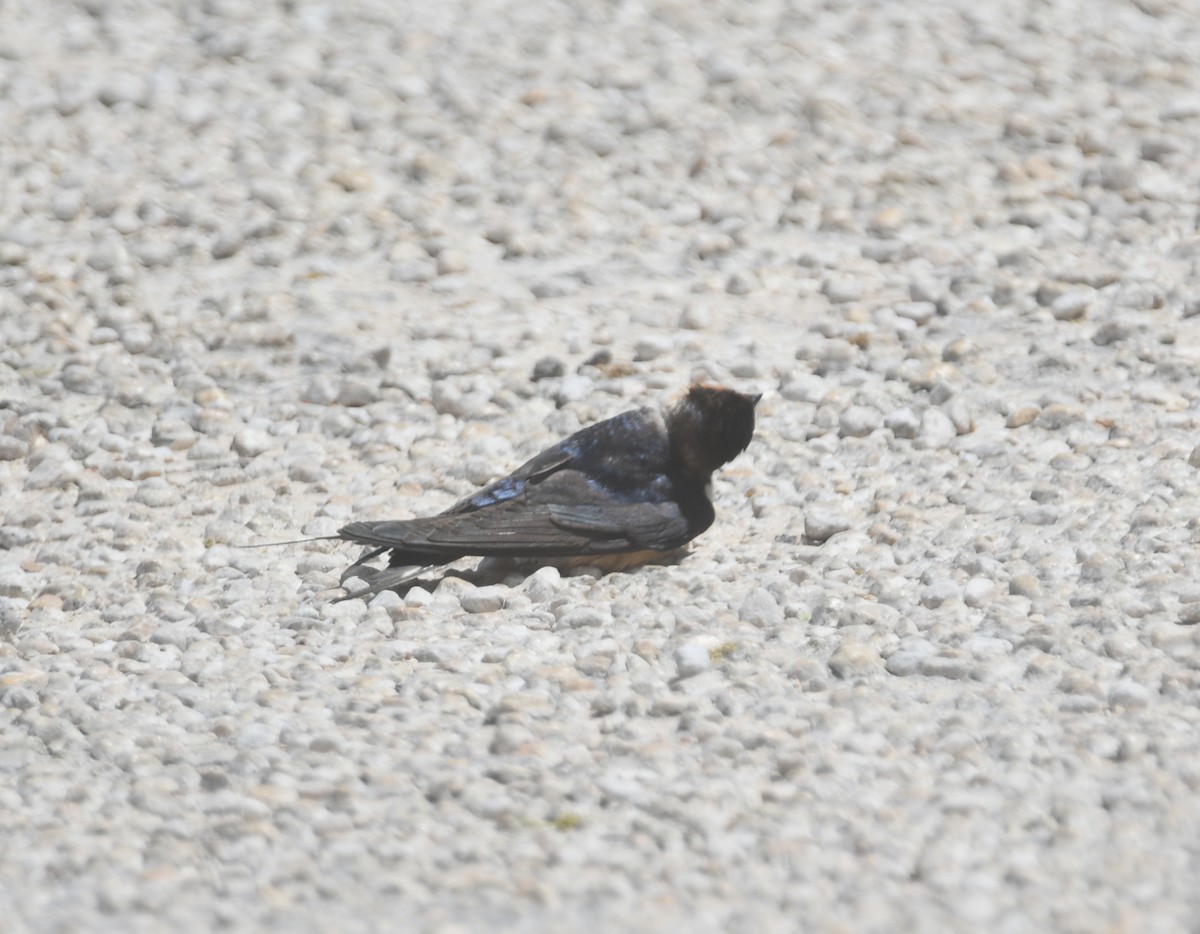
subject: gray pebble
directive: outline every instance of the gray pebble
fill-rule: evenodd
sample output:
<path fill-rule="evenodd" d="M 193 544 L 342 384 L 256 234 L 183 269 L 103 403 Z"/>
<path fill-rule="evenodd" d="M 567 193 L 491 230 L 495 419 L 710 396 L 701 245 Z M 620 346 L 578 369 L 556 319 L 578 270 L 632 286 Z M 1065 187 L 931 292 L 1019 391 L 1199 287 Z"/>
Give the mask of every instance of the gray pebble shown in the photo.
<path fill-rule="evenodd" d="M 580 606 L 567 610 L 560 615 L 556 614 L 556 629 L 576 629 L 590 627 L 607 627 L 611 622 L 611 617 L 608 612 L 596 607 Z"/>
<path fill-rule="evenodd" d="M 1014 575 L 1009 581 L 1009 592 L 1014 595 L 1035 599 L 1039 594 L 1041 589 L 1037 577 L 1031 574 L 1024 573 Z"/>
<path fill-rule="evenodd" d="M 151 345 L 154 336 L 148 327 L 138 326 L 131 326 L 124 329 L 121 333 L 121 344 L 129 354 L 137 354 L 144 353 Z"/>
<path fill-rule="evenodd" d="M 546 356 L 538 359 L 533 369 L 531 377 L 534 382 L 544 379 L 562 377 L 566 370 L 565 364 L 559 357 Z"/>
<path fill-rule="evenodd" d="M 132 250 L 133 256 L 145 267 L 150 268 L 170 266 L 176 259 L 178 255 L 178 250 L 175 244 L 165 239 L 156 239 L 138 245 Z"/>
<path fill-rule="evenodd" d="M 123 71 L 117 71 L 109 74 L 100 87 L 97 94 L 97 99 L 106 106 L 114 107 L 120 104 L 132 104 L 140 106 L 144 104 L 147 96 L 147 86 L 141 78 L 129 72 Z"/>
<path fill-rule="evenodd" d="M 1162 120 L 1166 121 L 1189 120 L 1200 115 L 1200 95 L 1190 94 L 1184 94 L 1173 99 L 1164 106 L 1160 115 Z"/>
<path fill-rule="evenodd" d="M 1021 406 L 1013 410 L 1007 415 L 1005 423 L 1006 427 L 1012 429 L 1019 428 L 1034 422 L 1040 413 L 1040 409 L 1036 406 Z"/>
<path fill-rule="evenodd" d="M 944 448 L 950 445 L 958 433 L 956 426 L 949 416 L 939 408 L 931 407 L 924 412 L 921 418 L 921 425 L 915 444 L 917 448 L 933 450 Z"/>
<path fill-rule="evenodd" d="M 1104 641 L 1104 648 L 1105 654 L 1112 658 L 1124 660 L 1136 657 L 1142 653 L 1142 647 L 1140 642 L 1132 633 L 1120 632 L 1107 636 Z"/>
<path fill-rule="evenodd" d="M 469 264 L 466 255 L 460 251 L 454 250 L 444 250 L 438 253 L 436 260 L 436 271 L 439 276 L 445 276 L 459 274 L 467 271 Z"/>
<path fill-rule="evenodd" d="M 773 594 L 764 587 L 759 587 L 750 591 L 742 601 L 738 609 L 738 619 L 744 623 L 760 628 L 767 628 L 782 624 L 784 617 L 784 611 Z"/>
<path fill-rule="evenodd" d="M 969 607 L 976 608 L 984 606 L 992 597 L 995 591 L 995 583 L 991 580 L 984 578 L 974 577 L 964 585 L 962 593 L 963 602 Z"/>
<path fill-rule="evenodd" d="M 464 591 L 459 598 L 462 608 L 465 612 L 475 614 L 493 612 L 502 608 L 506 605 L 509 591 L 507 587 L 499 586 L 487 586 Z"/>
<path fill-rule="evenodd" d="M 232 444 L 232 450 L 241 456 L 251 458 L 256 457 L 271 449 L 275 444 L 272 438 L 268 433 L 257 429 L 247 428 L 238 432 L 234 437 Z"/>
<path fill-rule="evenodd" d="M 1092 341 L 1099 346 L 1107 346 L 1125 341 L 1133 332 L 1135 327 L 1125 319 L 1111 319 L 1100 326 L 1093 336 Z"/>
<path fill-rule="evenodd" d="M 84 206 L 83 192 L 78 189 L 69 189 L 56 195 L 52 202 L 51 209 L 56 219 L 65 222 L 73 220 L 80 214 Z"/>
<path fill-rule="evenodd" d="M 87 256 L 87 264 L 93 269 L 100 272 L 109 272 L 129 264 L 128 254 L 124 246 L 120 241 L 109 238 L 94 244 Z"/>
<path fill-rule="evenodd" d="M 1052 315 L 1058 320 L 1065 321 L 1071 321 L 1083 318 L 1086 314 L 1092 302 L 1092 292 L 1088 290 L 1074 290 L 1065 293 L 1054 299 L 1050 306 Z"/>
<path fill-rule="evenodd" d="M 16 562 L 4 562 L 0 567 L 0 597 L 22 598 L 29 599 L 33 597 L 37 589 L 36 580 Z"/>
<path fill-rule="evenodd" d="M 909 296 L 915 302 L 933 303 L 935 306 L 942 301 L 946 293 L 946 286 L 941 282 L 931 277 L 926 276 L 915 278 L 909 282 Z"/>
<path fill-rule="evenodd" d="M 1180 624 L 1190 626 L 1200 623 L 1200 603 L 1193 602 L 1182 604 L 1179 611 L 1178 620 Z"/>
<path fill-rule="evenodd" d="M 180 495 L 177 489 L 161 478 L 151 478 L 140 483 L 133 496 L 133 501 L 155 508 L 163 508 L 174 505 L 180 501 Z"/>
<path fill-rule="evenodd" d="M 839 436 L 844 437 L 864 437 L 870 434 L 881 426 L 883 421 L 881 412 L 872 407 L 855 405 L 848 408 L 843 412 L 839 420 Z"/>
<path fill-rule="evenodd" d="M 931 301 L 913 301 L 896 305 L 893 309 L 897 315 L 912 321 L 919 326 L 927 325 L 936 314 L 937 306 Z"/>
<path fill-rule="evenodd" d="M 196 433 L 186 421 L 169 417 L 164 417 L 157 420 L 152 428 L 150 437 L 151 443 L 157 446 L 165 446 L 175 450 L 186 450 L 196 442 L 197 437 Z"/>
<path fill-rule="evenodd" d="M 523 585 L 523 589 L 532 602 L 539 603 L 551 599 L 559 594 L 562 580 L 560 571 L 552 566 L 546 566 L 538 569 L 527 577 Z"/>
<path fill-rule="evenodd" d="M 28 258 L 28 252 L 26 248 L 19 243 L 8 241 L 0 241 L 0 266 L 19 266 L 24 264 Z"/>
<path fill-rule="evenodd" d="M 649 336 L 639 340 L 634 346 L 634 360 L 641 362 L 654 360 L 670 352 L 671 344 L 668 338 L 660 336 Z"/>
<path fill-rule="evenodd" d="M 711 315 L 704 307 L 696 305 L 689 305 L 681 312 L 678 324 L 680 328 L 687 330 L 705 330 L 711 326 Z"/>
<path fill-rule="evenodd" d="M 336 401 L 341 405 L 348 407 L 360 407 L 369 405 L 379 399 L 379 390 L 376 382 L 361 377 L 347 376 L 342 381 L 337 393 Z"/>
<path fill-rule="evenodd" d="M 962 594 L 957 584 L 950 580 L 942 580 L 931 584 L 922 589 L 919 600 L 923 606 L 932 609 L 939 607 L 948 602 L 960 600 Z"/>
<path fill-rule="evenodd" d="M 890 673 L 900 677 L 906 677 L 917 673 L 924 660 L 937 653 L 937 648 L 935 644 L 925 639 L 917 638 L 909 638 L 902 641 L 896 650 L 888 658 L 884 668 Z"/>
<path fill-rule="evenodd" d="M 856 277 L 845 275 L 830 276 L 823 282 L 821 291 L 831 302 L 839 304 L 859 301 L 865 292 L 862 284 Z"/>
<path fill-rule="evenodd" d="M 933 655 L 922 661 L 919 669 L 921 674 L 928 677 L 941 677 L 954 680 L 962 679 L 969 674 L 971 667 L 971 660 L 964 656 Z"/>
<path fill-rule="evenodd" d="M 537 299 L 550 299 L 567 297 L 579 291 L 580 284 L 577 279 L 561 276 L 557 276 L 538 281 L 530 286 L 530 290 Z"/>
<path fill-rule="evenodd" d="M 834 652 L 829 661 L 829 669 L 837 677 L 843 679 L 868 675 L 878 670 L 881 662 L 878 652 L 863 643 L 849 642 L 843 644 Z"/>
<path fill-rule="evenodd" d="M 957 435 L 961 436 L 972 433 L 977 427 L 965 400 L 960 396 L 953 396 L 941 408 L 950 420 Z"/>
<path fill-rule="evenodd" d="M 595 391 L 595 382 L 584 374 L 572 374 L 563 378 L 554 396 L 556 405 L 561 407 L 587 399 Z"/>
<path fill-rule="evenodd" d="M 819 403 L 829 391 L 829 385 L 819 376 L 806 373 L 798 373 L 787 376 L 780 389 L 781 396 L 788 401 L 800 401 L 814 403 Z"/>
<path fill-rule="evenodd" d="M 1108 692 L 1107 699 L 1109 706 L 1130 709 L 1144 708 L 1150 704 L 1153 697 L 1149 689 L 1136 681 L 1129 679 L 1121 679 Z"/>
<path fill-rule="evenodd" d="M 395 282 L 404 283 L 422 283 L 429 282 L 437 276 L 437 266 L 432 260 L 424 259 L 410 259 L 393 265 L 389 272 L 389 279 Z"/>
<path fill-rule="evenodd" d="M 885 427 L 892 431 L 897 438 L 910 439 L 916 438 L 919 432 L 920 420 L 914 411 L 907 406 L 891 412 L 885 417 L 884 422 Z"/>
<path fill-rule="evenodd" d="M 813 369 L 820 376 L 824 376 L 845 371 L 856 363 L 858 356 L 858 350 L 847 341 L 836 339 L 830 339 L 819 343 L 815 349 L 815 360 Z M 805 351 L 806 357 L 809 352 Z"/>
<path fill-rule="evenodd" d="M 243 237 L 238 233 L 230 231 L 217 236 L 210 249 L 211 256 L 217 260 L 229 259 L 234 256 L 243 248 Z"/>
<path fill-rule="evenodd" d="M 818 544 L 825 542 L 835 534 L 848 530 L 852 525 L 851 517 L 844 511 L 836 507 L 814 504 L 805 509 L 804 524 L 804 534 L 807 539 Z"/>
<path fill-rule="evenodd" d="M 23 687 L 14 686 L 5 688 L 0 686 L 0 705 L 15 710 L 30 710 L 38 705 L 38 698 L 34 692 Z"/>
<path fill-rule="evenodd" d="M 50 457 L 42 460 L 25 476 L 24 489 L 31 490 L 62 489 L 75 481 L 82 472 L 81 466 L 75 461 Z"/>
<path fill-rule="evenodd" d="M 752 271 L 744 269 L 733 272 L 727 279 L 725 289 L 728 294 L 741 296 L 748 294 L 759 288 L 761 284 L 758 278 Z"/>
<path fill-rule="evenodd" d="M 324 406 L 330 405 L 337 401 L 340 388 L 338 384 L 330 374 L 316 374 L 306 383 L 301 391 L 300 396 L 303 401 Z"/>
<path fill-rule="evenodd" d="M 732 58 L 717 55 L 710 58 L 704 63 L 704 72 L 710 84 L 723 84 L 737 81 L 744 74 L 744 68 Z"/>
<path fill-rule="evenodd" d="M 8 461 L 17 460 L 23 458 L 27 452 L 27 447 L 26 443 L 17 438 L 7 435 L 0 435 L 0 461 Z"/>

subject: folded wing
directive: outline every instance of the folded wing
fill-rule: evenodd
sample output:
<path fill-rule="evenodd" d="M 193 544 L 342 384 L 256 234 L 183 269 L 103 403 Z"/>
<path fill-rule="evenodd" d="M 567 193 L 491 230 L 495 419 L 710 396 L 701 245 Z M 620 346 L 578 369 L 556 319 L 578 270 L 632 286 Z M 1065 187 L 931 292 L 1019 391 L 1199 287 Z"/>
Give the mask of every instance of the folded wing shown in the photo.
<path fill-rule="evenodd" d="M 398 549 L 402 554 L 445 560 L 463 556 L 530 557 L 607 554 L 640 549 L 667 550 L 678 548 L 692 537 L 685 517 L 674 503 L 640 503 L 593 505 L 531 504 L 521 499 L 477 510 L 409 520 L 352 523 L 340 529 L 340 537 L 378 548 Z"/>

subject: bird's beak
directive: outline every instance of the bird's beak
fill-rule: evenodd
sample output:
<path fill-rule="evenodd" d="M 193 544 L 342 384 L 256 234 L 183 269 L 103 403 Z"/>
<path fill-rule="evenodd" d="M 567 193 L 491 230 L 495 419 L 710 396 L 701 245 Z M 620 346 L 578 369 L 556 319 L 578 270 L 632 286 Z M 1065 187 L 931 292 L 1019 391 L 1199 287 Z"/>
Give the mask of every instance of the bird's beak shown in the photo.
<path fill-rule="evenodd" d="M 762 397 L 762 393 L 758 393 L 752 397 L 753 403 L 756 406 L 759 401 L 760 401 Z"/>

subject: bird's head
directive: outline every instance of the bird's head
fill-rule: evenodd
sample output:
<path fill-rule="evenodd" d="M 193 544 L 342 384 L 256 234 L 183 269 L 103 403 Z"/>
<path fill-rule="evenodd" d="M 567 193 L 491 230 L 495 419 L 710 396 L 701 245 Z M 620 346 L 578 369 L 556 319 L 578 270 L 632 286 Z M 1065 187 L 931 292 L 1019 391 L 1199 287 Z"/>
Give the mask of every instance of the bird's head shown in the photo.
<path fill-rule="evenodd" d="M 707 384 L 694 384 L 667 411 L 667 424 L 673 447 L 687 468 L 709 473 L 730 461 L 747 448 L 751 440 L 755 424 L 755 407 L 761 396 L 744 394 L 722 386 Z"/>

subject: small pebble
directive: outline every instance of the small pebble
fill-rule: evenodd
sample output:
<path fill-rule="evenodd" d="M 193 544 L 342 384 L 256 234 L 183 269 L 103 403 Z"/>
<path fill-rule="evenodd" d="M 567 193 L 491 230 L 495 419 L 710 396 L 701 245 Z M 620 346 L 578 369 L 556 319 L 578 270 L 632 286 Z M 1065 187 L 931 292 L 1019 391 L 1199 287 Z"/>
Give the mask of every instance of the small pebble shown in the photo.
<path fill-rule="evenodd" d="M 272 448 L 274 444 L 272 437 L 264 431 L 248 428 L 236 433 L 232 443 L 232 450 L 243 457 L 252 458 L 259 456 Z"/>
<path fill-rule="evenodd" d="M 782 624 L 784 617 L 784 612 L 773 594 L 765 588 L 759 587 L 750 591 L 743 600 L 738 610 L 738 617 L 740 621 L 759 628 L 765 628 Z"/>
<path fill-rule="evenodd" d="M 644 362 L 654 360 L 670 352 L 671 344 L 668 338 L 657 336 L 648 336 L 637 341 L 634 348 L 634 360 Z"/>
<path fill-rule="evenodd" d="M 711 326 L 711 314 L 702 306 L 691 305 L 684 308 L 680 315 L 679 328 L 686 330 L 705 330 Z"/>
<path fill-rule="evenodd" d="M 989 579 L 976 577 L 968 581 L 963 587 L 962 596 L 963 601 L 968 607 L 977 608 L 984 606 L 995 593 L 995 583 Z"/>
<path fill-rule="evenodd" d="M 501 586 L 487 586 L 464 591 L 459 598 L 463 610 L 468 613 L 474 614 L 494 612 L 504 607 L 507 601 L 508 588 Z"/>
<path fill-rule="evenodd" d="M 920 427 L 920 419 L 910 407 L 903 407 L 888 414 L 884 420 L 884 424 L 897 438 L 912 439 L 917 438 Z"/>
<path fill-rule="evenodd" d="M 1110 707 L 1130 709 L 1137 709 L 1147 707 L 1152 702 L 1152 695 L 1149 689 L 1138 682 L 1128 679 L 1121 679 L 1108 692 L 1107 700 Z"/>
<path fill-rule="evenodd" d="M 950 445 L 958 434 L 958 430 L 949 416 L 939 408 L 930 407 L 923 413 L 919 432 L 916 441 L 916 447 L 920 449 L 935 450 L 944 448 Z"/>
<path fill-rule="evenodd" d="M 807 539 L 818 544 L 824 543 L 834 535 L 851 528 L 852 522 L 848 514 L 835 507 L 823 506 L 814 504 L 805 510 L 804 521 L 804 534 Z"/>
<path fill-rule="evenodd" d="M 557 618 L 556 628 L 563 629 L 575 629 L 589 627 L 603 627 L 611 623 L 611 616 L 606 612 L 594 607 L 577 607 L 567 611 Z"/>
<path fill-rule="evenodd" d="M 1010 413 L 1006 419 L 1006 427 L 1012 429 L 1019 428 L 1032 423 L 1037 418 L 1040 413 L 1040 409 L 1035 406 L 1026 406 L 1017 409 Z"/>
<path fill-rule="evenodd" d="M 902 641 L 899 647 L 888 657 L 885 668 L 889 673 L 901 677 L 906 677 L 917 673 L 925 659 L 937 653 L 937 645 L 925 639 L 910 638 Z"/>
<path fill-rule="evenodd" d="M 709 650 L 705 645 L 695 641 L 689 641 L 676 648 L 674 654 L 677 671 L 680 678 L 689 678 L 709 670 L 712 666 L 712 661 Z"/>
<path fill-rule="evenodd" d="M 914 301 L 895 305 L 894 310 L 897 315 L 912 321 L 920 326 L 926 325 L 935 316 L 937 309 L 936 305 L 931 301 Z"/>
<path fill-rule="evenodd" d="M 1009 581 L 1009 592 L 1014 595 L 1035 599 L 1039 594 L 1041 589 L 1037 577 L 1031 574 L 1016 574 Z"/>
<path fill-rule="evenodd" d="M 829 669 L 836 677 L 844 679 L 871 674 L 880 667 L 880 658 L 878 653 L 866 645 L 852 642 L 842 644 L 833 654 L 829 661 Z"/>
<path fill-rule="evenodd" d="M 958 601 L 962 595 L 960 588 L 952 580 L 942 580 L 929 585 L 920 592 L 920 601 L 923 606 L 934 609 L 950 601 Z"/>
<path fill-rule="evenodd" d="M 210 249 L 211 256 L 217 260 L 229 259 L 237 254 L 243 246 L 243 239 L 241 235 L 233 232 L 226 232 L 217 236 Z"/>
<path fill-rule="evenodd" d="M 359 407 L 369 405 L 379 399 L 379 389 L 375 382 L 363 378 L 352 376 L 348 376 L 342 380 L 337 392 L 336 400 L 338 404 L 348 407 Z"/>
<path fill-rule="evenodd" d="M 535 382 L 545 379 L 562 377 L 566 370 L 565 363 L 559 357 L 545 356 L 536 361 L 530 378 Z"/>
<path fill-rule="evenodd" d="M 1092 302 L 1092 292 L 1083 290 L 1075 290 L 1064 293 L 1053 301 L 1051 305 L 1051 313 L 1058 321 L 1072 321 L 1081 319 L 1085 316 Z"/>
<path fill-rule="evenodd" d="M 842 275 L 829 277 L 824 281 L 821 291 L 831 302 L 838 304 L 853 302 L 860 300 L 864 294 L 864 290 L 860 281 L 856 277 Z"/>
<path fill-rule="evenodd" d="M 956 656 L 932 655 L 921 661 L 919 670 L 922 675 L 929 677 L 940 677 L 955 680 L 964 678 L 969 674 L 972 662 L 969 658 Z"/>
<path fill-rule="evenodd" d="M 865 437 L 880 427 L 882 423 L 882 415 L 878 410 L 867 406 L 851 406 L 843 412 L 839 420 L 839 436 L 844 437 Z"/>

